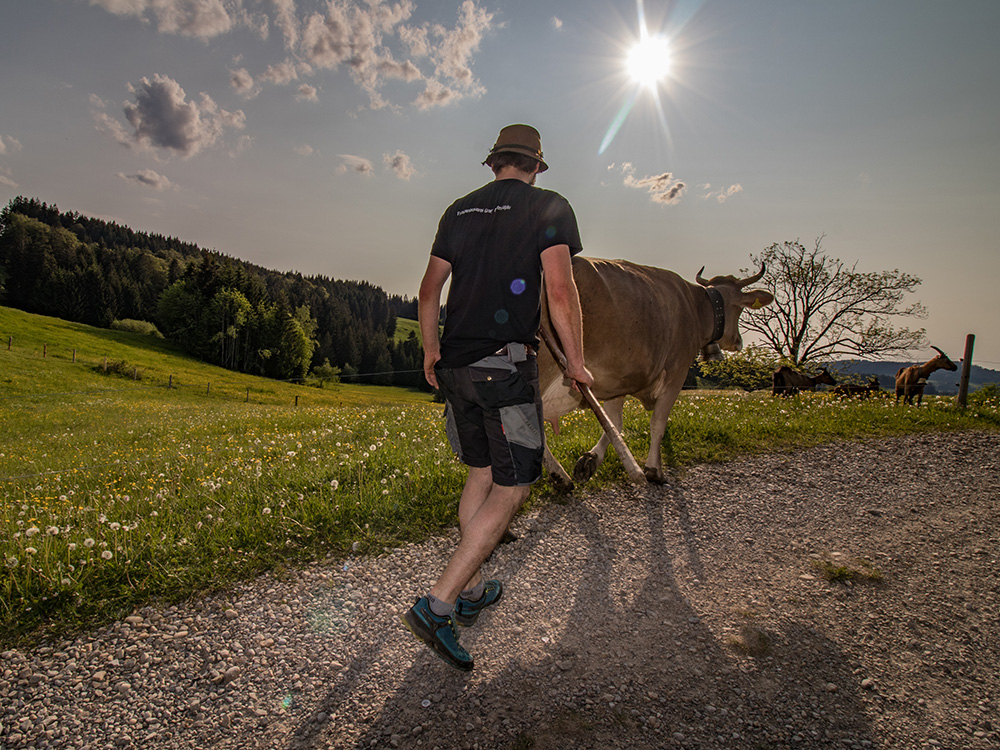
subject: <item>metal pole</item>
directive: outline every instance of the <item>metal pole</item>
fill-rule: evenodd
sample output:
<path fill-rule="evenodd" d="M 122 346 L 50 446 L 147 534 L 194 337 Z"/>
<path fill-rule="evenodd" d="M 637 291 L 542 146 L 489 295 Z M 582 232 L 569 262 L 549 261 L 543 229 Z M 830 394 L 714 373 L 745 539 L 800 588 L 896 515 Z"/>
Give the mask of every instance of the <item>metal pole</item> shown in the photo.
<path fill-rule="evenodd" d="M 968 334 L 967 336 L 964 356 L 962 360 L 962 370 L 959 387 L 958 404 L 962 407 L 966 407 L 971 372 L 975 334 Z"/>

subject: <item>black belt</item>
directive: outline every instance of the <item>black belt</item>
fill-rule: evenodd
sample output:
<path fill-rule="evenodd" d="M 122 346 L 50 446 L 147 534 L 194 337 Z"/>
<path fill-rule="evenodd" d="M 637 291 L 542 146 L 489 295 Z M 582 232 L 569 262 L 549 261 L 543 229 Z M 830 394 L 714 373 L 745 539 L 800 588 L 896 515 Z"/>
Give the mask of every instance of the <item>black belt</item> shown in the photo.
<path fill-rule="evenodd" d="M 509 350 L 507 345 L 502 347 L 502 348 L 495 352 L 495 356 L 509 356 Z M 526 355 L 533 357 L 537 356 L 537 352 L 532 346 L 525 344 Z"/>

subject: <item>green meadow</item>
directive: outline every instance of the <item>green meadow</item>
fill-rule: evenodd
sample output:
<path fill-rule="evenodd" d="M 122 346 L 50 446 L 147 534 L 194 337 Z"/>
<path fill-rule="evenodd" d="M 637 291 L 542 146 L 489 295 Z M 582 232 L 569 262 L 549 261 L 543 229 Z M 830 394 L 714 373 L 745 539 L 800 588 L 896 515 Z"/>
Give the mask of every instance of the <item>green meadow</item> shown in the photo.
<path fill-rule="evenodd" d="M 457 524 L 456 503 L 466 474 L 446 445 L 440 406 L 426 393 L 389 387 L 329 384 L 322 388 L 250 377 L 199 363 L 159 338 L 90 327 L 0 307 L 0 646 L 22 643 L 115 619 L 144 604 L 177 601 L 282 567 L 290 569 L 313 560 L 382 553 Z M 855 402 L 812 393 L 789 399 L 737 392 L 693 391 L 677 401 L 663 449 L 667 465 L 680 474 L 685 466 L 760 452 L 803 448 L 824 442 L 934 430 L 1000 428 L 998 403 L 985 400 L 961 411 L 948 399 L 929 399 L 921 408 L 897 406 L 889 398 Z M 552 449 L 567 468 L 600 437 L 596 419 L 582 410 L 564 418 Z M 648 418 L 636 401 L 628 401 L 624 436 L 641 462 L 648 449 Z M 621 463 L 612 455 L 588 487 L 605 488 L 627 481 Z M 530 503 L 550 502 L 557 497 L 544 479 L 533 490 Z"/>

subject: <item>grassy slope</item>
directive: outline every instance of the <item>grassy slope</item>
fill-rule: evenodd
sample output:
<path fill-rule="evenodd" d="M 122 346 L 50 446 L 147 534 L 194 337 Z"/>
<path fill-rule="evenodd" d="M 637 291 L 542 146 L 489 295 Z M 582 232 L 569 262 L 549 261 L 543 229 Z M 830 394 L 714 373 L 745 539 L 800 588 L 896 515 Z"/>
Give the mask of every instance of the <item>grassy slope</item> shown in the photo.
<path fill-rule="evenodd" d="M 320 389 L 241 374 L 204 363 L 183 353 L 178 346 L 165 340 L 143 335 L 105 329 L 0 307 L 0 383 L 6 398 L 13 402 L 24 396 L 124 388 L 165 388 L 170 382 L 176 388 L 223 400 L 246 400 L 249 387 L 251 403 L 288 404 L 299 398 L 301 404 L 338 406 L 348 404 L 382 404 L 428 402 L 429 394 L 395 388 L 361 385 L 333 384 Z M 130 375 L 133 367 L 138 369 L 138 380 L 105 375 L 99 371 L 106 359 L 109 364 L 127 362 L 126 372 Z"/>

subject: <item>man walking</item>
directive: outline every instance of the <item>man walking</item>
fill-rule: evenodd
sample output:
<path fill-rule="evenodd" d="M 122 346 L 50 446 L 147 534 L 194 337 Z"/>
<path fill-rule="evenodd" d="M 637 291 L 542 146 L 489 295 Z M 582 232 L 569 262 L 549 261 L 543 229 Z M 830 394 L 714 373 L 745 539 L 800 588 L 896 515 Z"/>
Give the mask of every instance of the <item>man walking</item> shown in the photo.
<path fill-rule="evenodd" d="M 434 586 L 401 616 L 409 630 L 455 668 L 472 670 L 474 658 L 460 645 L 456 625 L 472 626 L 483 610 L 501 600 L 504 588 L 498 580 L 483 580 L 479 571 L 541 474 L 544 436 L 536 354 L 543 283 L 552 324 L 568 360 L 567 377 L 590 387 L 594 381 L 584 362 L 580 303 L 572 272 L 571 257 L 582 250 L 576 218 L 567 200 L 557 193 L 535 187 L 536 175 L 546 170 L 538 131 L 521 124 L 504 127 L 483 163 L 491 168 L 496 179 L 453 203 L 441 217 L 419 293 L 419 319 L 423 339 L 425 378 L 446 397 L 446 428 L 450 445 L 470 471 L 459 504 L 461 541 Z M 442 289 L 450 276 L 444 332 L 439 338 L 438 321 Z"/>

